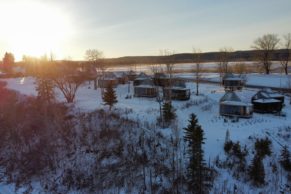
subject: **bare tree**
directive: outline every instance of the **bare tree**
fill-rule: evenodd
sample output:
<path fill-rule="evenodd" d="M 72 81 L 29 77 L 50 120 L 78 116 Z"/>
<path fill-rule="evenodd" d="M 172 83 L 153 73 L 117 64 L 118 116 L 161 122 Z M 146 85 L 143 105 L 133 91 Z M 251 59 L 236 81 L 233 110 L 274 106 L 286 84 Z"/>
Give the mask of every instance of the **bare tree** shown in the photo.
<path fill-rule="evenodd" d="M 103 52 L 99 50 L 95 49 L 87 49 L 85 53 L 85 59 L 89 61 L 93 66 L 93 68 L 97 68 L 99 71 L 99 75 L 101 72 L 101 78 L 103 78 L 105 71 L 105 66 L 103 62 Z M 98 75 L 94 80 L 94 88 L 96 91 L 97 87 L 97 81 Z"/>
<path fill-rule="evenodd" d="M 289 33 L 283 36 L 284 40 L 284 42 L 282 44 L 283 53 L 280 54 L 280 61 L 285 74 L 288 75 L 288 65 L 290 60 L 291 50 L 291 33 Z"/>
<path fill-rule="evenodd" d="M 243 62 L 238 62 L 240 63 L 236 63 L 231 69 L 232 69 L 231 71 L 240 75 L 241 76 L 247 73 L 247 64 Z"/>
<path fill-rule="evenodd" d="M 224 47 L 225 48 L 221 48 L 219 51 L 217 61 L 218 59 L 218 69 L 221 79 L 223 75 L 229 72 L 228 64 L 230 60 L 230 55 L 233 50 L 234 49 L 230 48 Z"/>
<path fill-rule="evenodd" d="M 196 91 L 196 96 L 200 95 L 199 94 L 199 85 L 201 78 L 201 66 L 200 68 L 201 62 L 201 53 L 202 53 L 200 49 L 197 49 L 193 48 L 193 60 L 195 64 L 195 73 L 194 77 L 195 75 Z"/>
<path fill-rule="evenodd" d="M 280 40 L 276 34 L 266 34 L 261 37 L 257 38 L 254 42 L 252 48 L 256 49 L 258 52 L 256 57 L 260 62 L 262 64 L 266 74 L 269 74 L 271 69 L 272 62 L 271 62 L 274 50 L 278 48 L 278 44 Z"/>
<path fill-rule="evenodd" d="M 154 74 L 158 73 L 162 73 L 163 72 L 163 68 L 162 68 L 161 64 L 152 64 L 150 67 L 151 72 Z"/>
<path fill-rule="evenodd" d="M 79 78 L 71 76 L 60 76 L 56 78 L 55 77 L 54 82 L 56 87 L 62 92 L 68 103 L 72 103 L 74 101 L 75 95 L 78 89 L 82 82 Z"/>
<path fill-rule="evenodd" d="M 173 82 L 172 78 L 173 80 L 173 71 L 175 63 L 174 62 L 174 53 L 175 53 L 174 51 L 170 51 L 166 49 L 160 51 L 161 55 L 166 57 L 165 63 L 166 67 L 166 71 L 169 77 L 169 81 L 168 85 L 169 89 L 169 95 L 167 100 L 171 102 L 172 93 L 171 89 L 172 89 Z"/>
<path fill-rule="evenodd" d="M 56 87 L 62 92 L 68 103 L 72 103 L 74 101 L 75 95 L 80 85 L 83 83 L 84 79 L 80 75 L 76 74 L 76 70 L 72 62 L 68 61 L 63 61 L 63 65 L 62 63 L 63 68 L 56 70 L 56 71 L 53 76 L 53 82 Z"/>

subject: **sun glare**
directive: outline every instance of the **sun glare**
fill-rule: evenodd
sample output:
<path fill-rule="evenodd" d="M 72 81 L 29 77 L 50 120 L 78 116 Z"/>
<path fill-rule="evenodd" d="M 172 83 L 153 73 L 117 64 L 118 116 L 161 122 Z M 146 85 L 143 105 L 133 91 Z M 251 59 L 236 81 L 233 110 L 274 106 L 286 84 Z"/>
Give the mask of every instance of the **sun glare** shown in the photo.
<path fill-rule="evenodd" d="M 36 56 L 37 57 L 53 52 L 56 56 L 62 56 L 61 48 L 65 42 L 70 36 L 72 32 L 69 17 L 63 13 L 60 9 L 51 5 L 43 4 L 36 2 L 29 3 L 11 3 L 0 7 L 0 20 L 3 20 L 0 34 L 5 38 L 6 43 L 11 50 L 10 51 L 14 53 L 16 59 L 20 59 L 24 55 Z"/>

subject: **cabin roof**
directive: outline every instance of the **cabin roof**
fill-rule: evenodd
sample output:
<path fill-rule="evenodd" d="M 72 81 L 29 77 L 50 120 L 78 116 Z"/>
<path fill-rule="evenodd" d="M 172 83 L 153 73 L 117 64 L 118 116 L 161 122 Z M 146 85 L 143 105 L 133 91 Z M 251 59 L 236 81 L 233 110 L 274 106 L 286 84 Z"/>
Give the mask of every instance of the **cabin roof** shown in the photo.
<path fill-rule="evenodd" d="M 223 80 L 230 80 L 237 81 L 242 80 L 242 78 L 231 73 L 228 73 L 224 75 Z"/>
<path fill-rule="evenodd" d="M 235 92 L 231 91 L 227 91 L 224 96 L 220 99 L 220 102 L 229 101 L 238 102 L 242 102 L 240 98 L 239 98 Z"/>
<path fill-rule="evenodd" d="M 142 84 L 142 85 L 135 86 L 135 88 L 156 88 L 152 85 L 146 85 Z"/>
<path fill-rule="evenodd" d="M 223 101 L 219 104 L 227 105 L 236 106 L 253 106 L 249 103 L 247 103 L 240 101 Z"/>
<path fill-rule="evenodd" d="M 172 86 L 174 87 L 166 87 L 165 89 L 179 90 L 185 90 L 183 91 L 189 90 L 191 89 L 184 87 Z"/>
<path fill-rule="evenodd" d="M 269 98 L 271 99 L 261 99 L 255 100 L 252 102 L 261 103 L 277 103 L 281 101 L 275 99 Z"/>
<path fill-rule="evenodd" d="M 270 99 L 274 98 L 283 97 L 283 95 L 270 89 L 271 88 L 265 88 L 259 91 L 254 95 L 254 99 Z"/>
<path fill-rule="evenodd" d="M 142 72 L 136 77 L 136 80 L 141 80 L 148 79 L 151 77 L 146 74 L 147 73 Z"/>
<path fill-rule="evenodd" d="M 119 72 L 114 72 L 115 76 L 119 78 L 125 77 L 128 75 L 126 73 L 122 71 L 117 71 Z"/>

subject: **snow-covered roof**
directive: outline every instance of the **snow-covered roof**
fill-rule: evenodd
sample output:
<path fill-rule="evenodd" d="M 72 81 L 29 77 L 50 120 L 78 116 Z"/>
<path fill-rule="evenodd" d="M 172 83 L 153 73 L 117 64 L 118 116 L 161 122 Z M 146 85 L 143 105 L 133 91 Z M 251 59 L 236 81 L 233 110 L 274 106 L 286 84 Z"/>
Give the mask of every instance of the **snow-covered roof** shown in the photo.
<path fill-rule="evenodd" d="M 224 75 L 223 80 L 238 80 L 236 81 L 242 80 L 242 78 L 238 76 L 235 76 L 235 75 L 231 73 L 228 73 Z"/>
<path fill-rule="evenodd" d="M 224 96 L 220 99 L 220 102 L 228 101 L 241 102 L 242 102 L 240 98 L 239 98 L 235 92 L 231 91 L 227 91 Z"/>
<path fill-rule="evenodd" d="M 283 95 L 278 93 L 274 91 L 269 88 L 265 88 L 261 90 L 256 93 L 253 98 L 256 99 L 270 99 L 274 98 L 283 97 Z"/>
<path fill-rule="evenodd" d="M 240 101 L 224 101 L 219 104 L 221 104 L 225 105 L 240 106 L 253 106 L 251 104 Z"/>
<path fill-rule="evenodd" d="M 252 102 L 261 103 L 277 103 L 281 101 L 274 99 L 270 98 L 272 99 L 261 99 L 255 100 Z"/>
<path fill-rule="evenodd" d="M 136 79 L 141 80 L 145 79 L 149 79 L 150 77 L 146 74 L 143 72 L 141 72 L 137 77 Z"/>
<path fill-rule="evenodd" d="M 178 90 L 186 90 L 184 91 L 189 90 L 191 90 L 185 87 L 174 86 L 172 87 L 165 87 L 165 89 L 169 90 L 167 89 Z"/>
<path fill-rule="evenodd" d="M 135 86 L 135 88 L 155 88 L 155 86 L 151 85 L 146 85 L 142 84 L 142 85 Z"/>

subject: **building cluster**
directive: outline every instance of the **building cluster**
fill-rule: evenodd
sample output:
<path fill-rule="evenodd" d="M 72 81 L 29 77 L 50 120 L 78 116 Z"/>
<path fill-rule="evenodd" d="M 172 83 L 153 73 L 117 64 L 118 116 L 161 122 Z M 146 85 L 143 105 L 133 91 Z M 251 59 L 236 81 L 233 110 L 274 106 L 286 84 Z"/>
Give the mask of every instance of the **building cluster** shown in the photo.
<path fill-rule="evenodd" d="M 101 88 L 105 88 L 109 86 L 115 87 L 119 84 L 133 83 L 133 97 L 159 98 L 177 100 L 186 100 L 190 99 L 190 89 L 186 87 L 185 81 L 179 78 L 170 76 L 170 75 L 163 73 L 156 73 L 151 76 L 143 72 L 138 74 L 134 71 L 124 72 L 103 72 L 97 73 L 96 68 L 89 68 L 85 70 L 84 74 L 87 80 L 92 80 L 96 81 L 96 85 Z M 262 113 L 280 113 L 284 104 L 284 95 L 269 89 L 264 88 L 259 91 L 251 98 L 251 102 L 246 102 L 241 99 L 237 91 L 241 90 L 245 85 L 245 81 L 243 77 L 228 73 L 222 79 L 222 84 L 225 90 L 224 96 L 220 99 L 219 108 L 219 113 L 223 116 L 234 117 L 249 118 L 253 116 L 253 112 Z"/>
<path fill-rule="evenodd" d="M 257 92 L 251 99 L 251 103 L 243 102 L 240 98 L 236 93 L 237 90 L 241 90 L 245 84 L 244 79 L 238 76 L 231 74 L 227 74 L 222 78 L 222 83 L 225 89 L 225 94 L 220 100 L 220 105 L 219 109 L 220 115 L 224 116 L 237 117 L 248 118 L 252 117 L 253 112 L 262 113 L 280 113 L 283 107 L 284 103 L 284 95 L 281 94 L 270 89 L 264 88 Z"/>

